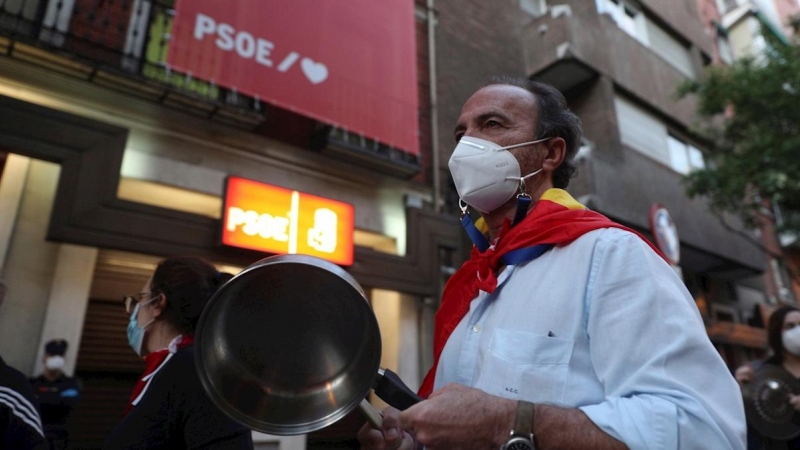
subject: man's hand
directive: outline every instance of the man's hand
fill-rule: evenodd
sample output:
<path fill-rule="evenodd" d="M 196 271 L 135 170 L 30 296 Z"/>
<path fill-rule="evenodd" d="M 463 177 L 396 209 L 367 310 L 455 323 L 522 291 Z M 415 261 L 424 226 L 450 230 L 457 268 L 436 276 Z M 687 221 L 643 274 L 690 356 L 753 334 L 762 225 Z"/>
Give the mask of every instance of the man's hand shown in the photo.
<path fill-rule="evenodd" d="M 735 374 L 735 378 L 738 383 L 742 385 L 749 383 L 754 379 L 754 369 L 750 363 L 746 363 L 746 364 L 736 369 Z"/>
<path fill-rule="evenodd" d="M 516 401 L 493 396 L 480 390 L 456 384 L 449 384 L 432 393 L 428 399 L 400 413 L 399 417 L 402 428 L 412 433 L 420 444 L 425 446 L 426 450 L 447 449 L 474 449 L 499 448 L 508 439 L 509 433 L 513 425 L 516 412 Z"/>
<path fill-rule="evenodd" d="M 399 417 L 399 411 L 393 408 L 389 407 L 382 411 L 383 419 L 381 431 L 376 429 L 368 422 L 361 428 L 358 434 L 358 439 L 361 445 L 361 450 L 413 450 L 415 446 L 414 439 L 409 433 L 402 430 L 400 426 Z"/>
<path fill-rule="evenodd" d="M 800 411 L 800 395 L 795 395 L 789 394 L 788 397 L 789 402 L 793 408 L 797 411 Z"/>

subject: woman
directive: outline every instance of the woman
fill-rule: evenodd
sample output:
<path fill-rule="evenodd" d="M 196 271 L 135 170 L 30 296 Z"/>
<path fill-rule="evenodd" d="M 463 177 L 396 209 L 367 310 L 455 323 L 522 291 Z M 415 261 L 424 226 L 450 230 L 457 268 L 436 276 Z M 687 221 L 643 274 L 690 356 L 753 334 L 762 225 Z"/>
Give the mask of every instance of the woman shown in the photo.
<path fill-rule="evenodd" d="M 140 294 L 125 297 L 125 307 L 130 316 L 128 339 L 133 350 L 146 361 L 146 370 L 135 386 L 123 419 L 108 437 L 104 445 L 105 449 L 253 449 L 250 430 L 229 419 L 210 401 L 203 389 L 196 372 L 194 361 L 193 334 L 203 308 L 218 287 L 231 277 L 226 274 L 221 274 L 207 262 L 196 258 L 170 258 L 160 262 Z"/>
<path fill-rule="evenodd" d="M 765 364 L 771 364 L 782 368 L 796 378 L 800 378 L 800 309 L 793 306 L 784 306 L 773 312 L 769 319 L 767 328 L 768 342 L 772 351 L 772 355 L 762 362 L 749 363 L 738 368 L 735 373 L 736 380 L 743 386 L 754 379 L 755 371 Z M 787 441 L 777 441 L 761 436 L 753 427 L 748 427 L 748 450 L 800 449 L 800 437 Z M 796 410 L 800 412 L 800 395 L 792 395 L 787 400 Z"/>

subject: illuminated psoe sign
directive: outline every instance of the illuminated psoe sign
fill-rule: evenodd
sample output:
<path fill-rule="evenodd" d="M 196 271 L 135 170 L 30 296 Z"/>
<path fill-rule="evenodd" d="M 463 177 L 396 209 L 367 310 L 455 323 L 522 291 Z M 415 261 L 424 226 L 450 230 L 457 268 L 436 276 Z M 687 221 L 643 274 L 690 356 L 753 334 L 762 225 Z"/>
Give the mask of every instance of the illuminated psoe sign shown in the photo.
<path fill-rule="evenodd" d="M 231 246 L 278 254 L 304 254 L 319 257 L 341 265 L 353 265 L 354 210 L 353 205 L 237 177 L 228 177 L 223 208 L 222 243 Z"/>

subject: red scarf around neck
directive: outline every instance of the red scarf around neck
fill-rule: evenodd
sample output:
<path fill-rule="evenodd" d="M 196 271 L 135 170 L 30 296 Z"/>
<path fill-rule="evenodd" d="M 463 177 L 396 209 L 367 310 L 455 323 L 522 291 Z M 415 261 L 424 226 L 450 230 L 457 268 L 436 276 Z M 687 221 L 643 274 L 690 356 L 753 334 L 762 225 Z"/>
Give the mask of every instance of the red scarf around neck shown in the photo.
<path fill-rule="evenodd" d="M 175 353 L 185 347 L 192 344 L 194 339 L 192 335 L 181 336 L 180 340 L 171 345 L 167 348 L 152 352 L 145 356 L 146 367 L 144 372 L 135 385 L 124 413 L 127 414 L 134 406 L 133 402 L 140 395 L 147 385 L 150 379 L 150 375 L 160 367 L 171 353 Z"/>
<path fill-rule="evenodd" d="M 634 233 L 645 241 L 659 256 L 664 256 L 645 237 L 633 230 L 612 221 L 601 214 L 587 209 L 571 197 L 566 191 L 559 189 L 549 189 L 542 196 L 533 208 L 521 222 L 512 228 L 506 222 L 495 245 L 482 253 L 473 247 L 470 257 L 448 281 L 445 287 L 440 307 L 435 318 L 434 345 L 434 363 L 425 378 L 419 392 L 420 396 L 426 399 L 433 389 L 435 374 L 442 351 L 450 335 L 469 310 L 469 305 L 481 290 L 491 294 L 497 286 L 497 272 L 501 264 L 501 257 L 511 251 L 542 244 L 550 244 L 558 246 L 567 245 L 584 234 L 594 230 L 605 228 L 618 228 Z"/>

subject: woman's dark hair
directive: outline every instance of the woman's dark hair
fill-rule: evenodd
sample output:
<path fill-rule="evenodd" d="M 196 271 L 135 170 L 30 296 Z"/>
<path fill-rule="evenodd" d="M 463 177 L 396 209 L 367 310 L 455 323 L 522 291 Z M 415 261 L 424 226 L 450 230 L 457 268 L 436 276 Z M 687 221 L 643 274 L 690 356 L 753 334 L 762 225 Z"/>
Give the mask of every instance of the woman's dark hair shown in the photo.
<path fill-rule="evenodd" d="M 784 347 L 782 340 L 783 325 L 786 317 L 790 312 L 796 311 L 800 311 L 797 307 L 791 306 L 783 306 L 772 313 L 769 318 L 767 328 L 768 342 L 773 354 L 767 361 L 767 362 L 778 365 L 782 364 Z"/>
<path fill-rule="evenodd" d="M 495 77 L 492 82 L 496 84 L 504 84 L 524 88 L 533 94 L 536 100 L 537 116 L 535 125 L 536 135 L 534 139 L 541 139 L 551 137 L 561 137 L 566 143 L 565 155 L 562 163 L 553 173 L 553 186 L 557 188 L 566 189 L 577 170 L 577 165 L 574 159 L 580 147 L 583 133 L 580 120 L 568 107 L 566 99 L 561 92 L 552 86 L 538 81 L 515 77 Z"/>
<path fill-rule="evenodd" d="M 219 273 L 213 265 L 201 259 L 192 257 L 175 257 L 165 259 L 158 264 L 152 278 L 150 289 L 152 293 L 157 294 L 163 293 L 166 297 L 166 306 L 163 312 L 163 318 L 183 334 L 193 334 L 199 318 L 206 304 L 211 297 L 222 284 L 231 278 L 230 274 Z"/>

